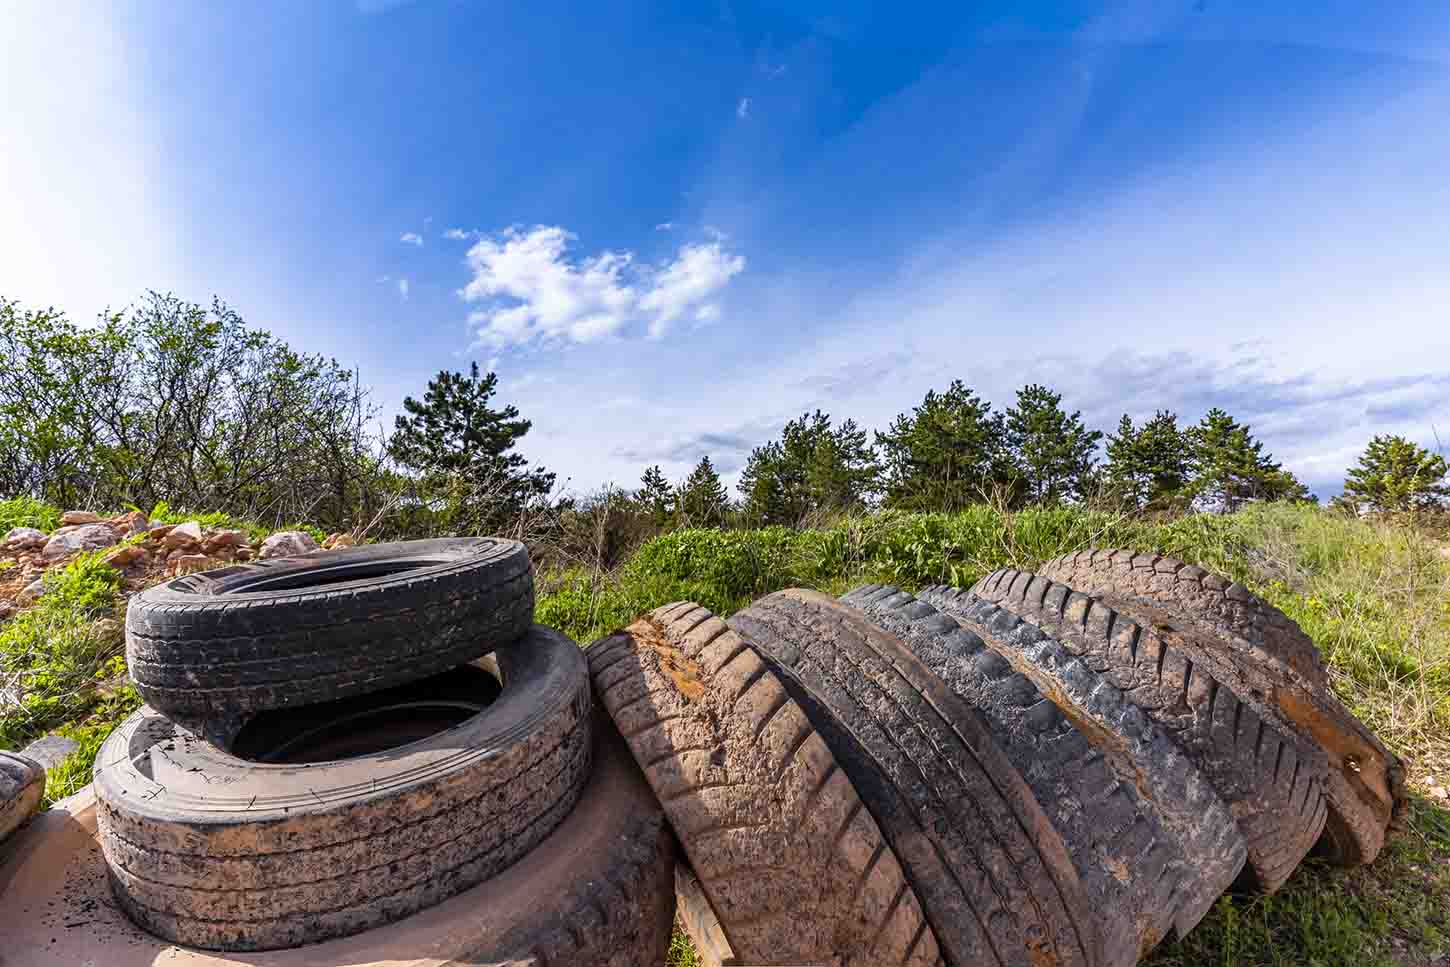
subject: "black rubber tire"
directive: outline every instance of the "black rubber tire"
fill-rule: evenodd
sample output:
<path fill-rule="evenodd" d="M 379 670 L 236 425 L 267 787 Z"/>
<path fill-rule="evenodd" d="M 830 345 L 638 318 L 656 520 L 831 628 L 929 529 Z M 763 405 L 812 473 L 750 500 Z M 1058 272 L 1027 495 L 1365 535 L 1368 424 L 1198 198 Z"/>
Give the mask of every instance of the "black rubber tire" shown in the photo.
<path fill-rule="evenodd" d="M 1175 932 L 1184 937 L 1238 877 L 1246 864 L 1247 846 L 1227 806 L 1195 764 L 1120 691 L 1066 651 L 1061 644 L 1012 613 L 989 602 L 973 597 L 968 605 L 950 612 L 950 616 L 989 642 L 996 651 L 1034 681 L 1064 712 L 1075 715 L 1078 726 L 1093 731 L 1096 742 L 1117 744 L 1137 767 L 1135 778 L 1144 798 L 1156 805 L 1194 873 L 1176 901 Z"/>
<path fill-rule="evenodd" d="M 657 610 L 586 649 L 598 702 L 610 713 L 666 812 L 710 911 L 698 910 L 700 899 L 677 897 L 685 925 L 709 925 L 694 940 L 708 967 L 719 967 L 728 955 L 745 964 L 830 962 L 838 967 L 931 967 L 941 962 L 936 942 L 897 860 L 826 745 L 777 678 L 742 639 L 705 608 L 683 601 Z"/>
<path fill-rule="evenodd" d="M 1325 784 L 1330 804 L 1320 851 L 1334 862 L 1349 866 L 1371 863 L 1383 847 L 1389 826 L 1404 817 L 1408 796 L 1403 765 L 1364 724 L 1346 709 L 1329 687 L 1326 669 L 1311 639 L 1287 616 L 1240 585 L 1163 555 L 1117 551 L 1085 551 L 1049 562 L 1039 573 L 1086 593 L 1142 624 L 1169 628 L 1196 641 L 1201 649 L 1232 663 L 1262 702 L 1275 708 L 1306 737 L 1313 737 L 1333 765 Z"/>
<path fill-rule="evenodd" d="M 1025 572 L 1005 568 L 982 579 L 970 593 L 998 604 L 1043 630 L 1117 687 L 1175 740 L 1205 773 L 1233 812 L 1247 843 L 1249 867 L 1260 890 L 1277 891 L 1313 847 L 1323 829 L 1327 808 L 1324 789 L 1329 763 L 1315 742 L 1303 740 L 1278 712 L 1255 701 L 1234 671 L 1178 635 L 1163 635 L 1066 586 Z M 966 595 L 937 587 L 922 595 L 949 608 Z"/>
<path fill-rule="evenodd" d="M 16 753 L 0 750 L 0 843 L 25 823 L 38 808 L 42 799 L 46 782 L 46 772 L 42 766 L 31 758 Z"/>
<path fill-rule="evenodd" d="M 306 765 L 265 765 L 236 758 L 201 740 L 148 707 L 132 715 L 102 744 L 95 770 L 100 835 L 117 898 L 134 920 L 167 940 L 209 949 L 266 950 L 336 938 L 408 915 L 498 873 L 538 843 L 569 814 L 589 774 L 591 698 L 585 661 L 577 645 L 559 633 L 536 625 L 529 635 L 496 652 L 505 684 L 495 702 L 453 728 L 386 752 Z"/>
<path fill-rule="evenodd" d="M 1031 681 L 975 633 L 929 605 L 891 586 L 867 585 L 842 597 L 909 645 L 913 653 L 957 693 L 981 712 L 997 741 L 1027 781 L 1071 853 L 1095 908 L 1113 913 L 1102 918 L 1103 949 L 1097 962 L 1110 967 L 1131 967 L 1158 944 L 1177 923 L 1179 901 L 1195 893 L 1198 871 L 1190 867 L 1170 821 L 1152 800 L 1143 798 L 1131 776 L 1155 767 L 1122 751 L 1123 741 L 1094 743 Z"/>
<path fill-rule="evenodd" d="M 979 714 L 953 693 L 898 640 L 851 607 L 817 592 L 794 590 L 771 594 L 734 615 L 728 622 L 763 658 L 827 743 L 899 859 L 949 964 L 1090 965 L 1099 946 L 1096 919 L 1066 848 L 1023 779 L 991 737 Z"/>
<path fill-rule="evenodd" d="M 248 716 L 266 709 L 329 701 L 417 680 L 474 659 L 524 635 L 533 620 L 534 582 L 529 556 L 521 543 L 490 538 L 458 538 L 371 545 L 238 565 L 178 578 L 132 596 L 126 614 L 126 648 L 129 673 L 149 705 L 222 745 Z"/>

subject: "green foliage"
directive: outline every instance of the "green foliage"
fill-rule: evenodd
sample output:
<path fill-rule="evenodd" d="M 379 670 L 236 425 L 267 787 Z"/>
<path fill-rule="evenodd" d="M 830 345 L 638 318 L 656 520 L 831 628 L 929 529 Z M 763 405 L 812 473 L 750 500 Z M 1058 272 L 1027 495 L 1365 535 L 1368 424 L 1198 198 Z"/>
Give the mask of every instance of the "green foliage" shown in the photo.
<path fill-rule="evenodd" d="M 658 464 L 646 469 L 641 479 L 641 486 L 635 495 L 635 499 L 650 516 L 656 527 L 664 528 L 676 511 L 676 493 L 666 479 Z"/>
<path fill-rule="evenodd" d="M 0 501 L 0 536 L 15 527 L 30 527 L 49 532 L 60 526 L 61 509 L 42 501 L 28 496 L 20 496 Z"/>
<path fill-rule="evenodd" d="M 421 402 L 410 396 L 403 401 L 404 414 L 398 415 L 388 447 L 399 464 L 421 476 L 424 503 L 442 505 L 438 525 L 450 532 L 488 533 L 504 526 L 532 502 L 548 495 L 556 476 L 540 468 L 527 468 L 527 460 L 512 449 L 529 432 L 532 422 L 520 418 L 517 408 L 511 405 L 495 410 L 489 404 L 497 389 L 497 375 L 491 372 L 481 376 L 477 363 L 472 364 L 468 375 L 441 370 L 429 383 Z"/>
<path fill-rule="evenodd" d="M 1191 472 L 1191 461 L 1187 443 L 1177 424 L 1177 416 L 1171 412 L 1161 410 L 1137 429 L 1127 414 L 1122 415 L 1117 434 L 1108 436 L 1104 481 L 1108 494 L 1121 504 L 1133 509 L 1165 509 L 1174 505 L 1185 491 Z"/>
<path fill-rule="evenodd" d="M 716 526 L 723 523 L 730 507 L 728 495 L 708 456 L 704 455 L 678 490 L 677 497 L 677 516 L 682 525 L 688 527 Z"/>
<path fill-rule="evenodd" d="M 865 506 L 868 496 L 876 490 L 879 470 L 865 431 L 848 419 L 834 429 L 829 416 L 818 410 L 786 423 L 780 439 L 756 448 L 751 454 L 737 486 L 744 498 L 745 518 L 758 525 L 797 524 L 814 514 L 859 510 Z"/>
<path fill-rule="evenodd" d="M 83 554 L 63 568 L 46 573 L 44 594 L 35 605 L 20 612 L 0 628 L 0 680 L 8 697 L 0 708 L 0 747 L 15 748 L 60 723 L 74 720 L 98 700 L 98 686 L 124 670 L 122 631 L 120 622 L 100 620 L 115 617 L 120 600 L 120 574 L 97 553 Z"/>
<path fill-rule="evenodd" d="M 173 510 L 166 501 L 156 503 L 147 515 L 149 521 L 154 525 L 177 524 L 196 521 L 206 530 L 219 529 L 241 530 L 247 534 L 249 540 L 263 537 L 273 532 L 274 528 L 266 527 L 255 522 L 241 519 L 231 514 L 217 511 L 195 512 L 184 510 Z M 303 525 L 297 525 L 276 529 L 303 529 Z M 322 532 L 313 526 L 314 535 Z"/>
<path fill-rule="evenodd" d="M 1377 512 L 1407 512 L 1441 507 L 1450 495 L 1450 486 L 1445 483 L 1447 464 L 1446 459 L 1403 437 L 1392 435 L 1377 435 L 1371 441 L 1355 467 L 1349 470 L 1344 485 L 1343 500 L 1356 508 L 1362 507 Z"/>
<path fill-rule="evenodd" d="M 142 704 L 140 696 L 130 684 L 125 684 L 99 702 L 85 722 L 77 724 L 68 724 L 58 729 L 58 734 L 74 739 L 78 742 L 77 748 L 61 762 L 47 772 L 43 808 L 78 792 L 92 780 L 95 759 L 101 745 L 122 720 Z"/>
<path fill-rule="evenodd" d="M 887 432 L 875 434 L 885 468 L 885 505 L 906 510 L 958 510 L 1011 489 L 1014 473 L 1007 448 L 1004 418 L 957 379 L 944 394 L 930 391 L 912 413 L 898 415 Z"/>
<path fill-rule="evenodd" d="M 1100 431 L 1088 429 L 1082 420 L 1080 410 L 1068 415 L 1061 407 L 1061 396 L 1038 384 L 1031 384 L 1018 390 L 1016 406 L 1007 409 L 1005 423 L 1006 441 L 1013 458 L 1018 479 L 1017 503 L 1053 504 L 1067 497 L 1083 499 L 1090 495 L 1097 446 L 1103 435 Z"/>
<path fill-rule="evenodd" d="M 1191 495 L 1213 509 L 1231 512 L 1252 500 L 1310 500 L 1308 492 L 1294 476 L 1262 451 L 1264 445 L 1252 436 L 1247 425 L 1239 423 L 1222 409 L 1213 408 L 1185 434 L 1192 454 L 1193 476 L 1189 486 Z"/>

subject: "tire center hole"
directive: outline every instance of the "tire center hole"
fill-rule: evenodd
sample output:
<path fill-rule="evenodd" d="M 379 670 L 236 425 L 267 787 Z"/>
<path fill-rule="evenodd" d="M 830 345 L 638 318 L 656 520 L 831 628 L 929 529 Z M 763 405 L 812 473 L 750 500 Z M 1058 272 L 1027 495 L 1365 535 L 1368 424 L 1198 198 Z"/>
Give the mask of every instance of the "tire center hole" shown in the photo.
<path fill-rule="evenodd" d="M 502 688 L 492 656 L 415 682 L 371 694 L 295 708 L 268 710 L 252 718 L 231 741 L 228 751 L 241 759 L 268 764 L 300 764 L 339 760 L 384 752 L 416 742 L 461 724 L 495 701 Z"/>

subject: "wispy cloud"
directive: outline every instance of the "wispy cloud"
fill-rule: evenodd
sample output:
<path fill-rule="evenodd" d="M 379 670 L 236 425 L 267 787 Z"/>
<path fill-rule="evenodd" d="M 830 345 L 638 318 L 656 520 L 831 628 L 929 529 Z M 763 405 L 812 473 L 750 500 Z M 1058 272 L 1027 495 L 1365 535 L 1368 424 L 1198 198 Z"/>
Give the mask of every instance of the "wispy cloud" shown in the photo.
<path fill-rule="evenodd" d="M 474 346 L 499 347 L 542 341 L 589 343 L 615 335 L 631 323 L 644 323 L 651 338 L 660 338 L 676 320 L 688 314 L 700 322 L 719 318 L 717 298 L 732 278 L 745 269 L 745 257 L 725 251 L 721 242 L 682 246 L 673 258 L 659 266 L 641 265 L 632 252 L 605 251 L 580 259 L 573 259 L 567 249 L 576 236 L 559 226 L 537 226 L 531 229 L 511 228 L 495 236 L 479 238 L 466 257 L 474 276 L 459 294 L 467 302 L 484 304 L 468 318 L 475 331 Z"/>
<path fill-rule="evenodd" d="M 667 221 L 655 225 L 655 231 L 672 231 L 675 227 L 675 223 L 671 221 Z"/>
<path fill-rule="evenodd" d="M 400 237 L 400 242 L 420 247 L 424 245 L 424 239 L 420 234 L 412 232 L 405 232 Z"/>
<path fill-rule="evenodd" d="M 410 284 L 408 278 L 399 278 L 397 281 L 397 287 L 400 298 L 405 301 L 409 298 Z"/>
<path fill-rule="evenodd" d="M 750 116 L 751 104 L 751 98 L 747 97 L 742 97 L 737 104 L 736 113 L 737 118 L 742 119 L 746 119 Z"/>
<path fill-rule="evenodd" d="M 457 227 L 446 230 L 443 236 L 447 240 L 462 241 L 477 236 L 476 232 L 467 231 Z"/>

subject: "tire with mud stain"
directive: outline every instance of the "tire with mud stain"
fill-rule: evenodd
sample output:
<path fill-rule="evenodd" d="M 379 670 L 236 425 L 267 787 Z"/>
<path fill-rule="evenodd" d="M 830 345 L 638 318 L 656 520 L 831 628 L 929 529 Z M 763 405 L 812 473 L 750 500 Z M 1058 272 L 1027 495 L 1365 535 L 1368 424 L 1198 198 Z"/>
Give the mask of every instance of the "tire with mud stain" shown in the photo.
<path fill-rule="evenodd" d="M 762 657 L 823 738 L 881 829 L 917 896 L 949 964 L 1091 965 L 1097 948 L 1096 917 L 1065 847 L 1028 786 L 992 738 L 980 715 L 946 686 L 895 637 L 879 628 L 857 610 L 817 592 L 793 590 L 771 594 L 732 616 L 727 623 Z"/>
<path fill-rule="evenodd" d="M 1038 573 L 1094 597 L 1142 625 L 1170 628 L 1197 641 L 1202 649 L 1232 663 L 1259 700 L 1274 707 L 1304 735 L 1318 743 L 1331 764 L 1326 790 L 1330 802 L 1320 851 L 1342 866 L 1371 863 L 1383 846 L 1389 824 L 1402 818 L 1408 799 L 1403 765 L 1364 724 L 1348 711 L 1329 688 L 1326 669 L 1312 641 L 1289 617 L 1243 587 L 1202 569 L 1162 555 L 1119 550 L 1083 551 L 1048 562 Z"/>
<path fill-rule="evenodd" d="M 1061 649 L 1061 645 L 989 603 L 952 617 L 896 588 L 867 586 L 845 597 L 909 644 L 914 654 L 984 715 L 1000 744 L 1031 785 L 1070 850 L 1098 911 L 1113 911 L 1102 919 L 1104 963 L 1128 967 L 1173 930 L 1181 937 L 1191 930 L 1238 874 L 1244 862 L 1244 845 L 1230 813 L 1195 766 L 1115 688 Z"/>
<path fill-rule="evenodd" d="M 497 649 L 504 684 L 495 701 L 449 728 L 397 747 L 330 761 L 269 764 L 237 758 L 196 737 L 149 707 L 134 713 L 106 740 L 97 756 L 95 776 L 100 835 L 117 899 L 138 924 L 174 942 L 211 949 L 262 950 L 306 944 L 354 933 L 428 907 L 503 870 L 546 837 L 571 811 L 589 774 L 591 699 L 586 665 L 578 645 L 559 633 L 536 625 L 526 637 Z M 445 694 L 441 688 L 432 700 L 440 707 L 466 701 L 466 696 Z"/>
<path fill-rule="evenodd" d="M 1228 804 L 1247 841 L 1249 866 L 1260 889 L 1271 893 L 1284 883 L 1320 836 L 1328 809 L 1324 791 L 1329 763 L 1315 742 L 1304 740 L 1273 708 L 1259 704 L 1233 667 L 1208 654 L 1181 635 L 1159 632 L 1111 609 L 1103 602 L 1044 577 L 1004 568 L 980 580 L 970 593 L 936 587 L 923 592 L 923 598 L 946 610 L 963 607 L 973 595 L 998 604 L 1041 629 L 1117 687 L 1192 757 Z"/>
<path fill-rule="evenodd" d="M 994 737 L 1031 788 L 1066 845 L 1090 898 L 1114 916 L 1102 918 L 1102 950 L 1096 962 L 1113 967 L 1130 967 L 1168 935 L 1176 919 L 1175 899 L 1189 886 L 1187 864 L 1151 803 L 1145 802 L 1130 782 L 1120 781 L 1120 774 L 1131 772 L 1131 763 L 1119 763 L 1111 746 L 1101 751 L 1032 683 L 973 633 L 931 606 L 890 586 L 866 585 L 840 598 L 906 642 L 915 656 L 982 714 Z"/>
<path fill-rule="evenodd" d="M 261 710 L 323 702 L 383 689 L 425 677 L 479 657 L 525 634 L 533 620 L 534 590 L 532 566 L 523 544 L 492 538 L 457 538 L 369 545 L 233 566 L 174 579 L 133 596 L 126 611 L 127 670 L 147 703 L 190 728 L 224 744 L 247 717 Z"/>
<path fill-rule="evenodd" d="M 586 649 L 597 698 L 623 735 L 665 811 L 691 865 L 677 896 L 682 921 L 707 967 L 729 963 L 799 963 L 931 967 L 942 962 L 933 935 L 895 857 L 846 776 L 805 715 L 748 644 L 705 608 L 683 601 L 659 609 Z"/>

